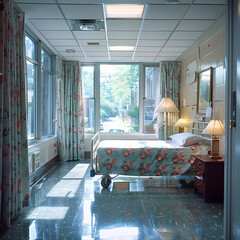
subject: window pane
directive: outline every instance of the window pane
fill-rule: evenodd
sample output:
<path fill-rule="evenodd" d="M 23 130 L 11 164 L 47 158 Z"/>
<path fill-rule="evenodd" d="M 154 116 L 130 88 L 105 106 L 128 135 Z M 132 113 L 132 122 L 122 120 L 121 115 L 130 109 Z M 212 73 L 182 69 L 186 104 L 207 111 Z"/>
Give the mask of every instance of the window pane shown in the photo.
<path fill-rule="evenodd" d="M 84 129 L 85 133 L 94 133 L 94 99 L 85 98 L 83 104 L 84 102 Z"/>
<path fill-rule="evenodd" d="M 101 120 L 100 125 L 100 130 L 104 132 L 137 132 L 139 129 L 139 94 L 138 90 L 139 82 L 139 65 L 100 65 L 100 116 Z"/>
<path fill-rule="evenodd" d="M 49 56 L 43 49 L 42 52 L 42 66 L 46 69 L 51 72 L 52 70 L 52 65 L 51 56 Z"/>
<path fill-rule="evenodd" d="M 94 66 L 83 66 L 82 69 L 82 77 L 83 93 L 83 97 L 86 98 L 91 98 L 95 95 L 93 93 L 94 89 L 93 87 L 94 71 Z"/>
<path fill-rule="evenodd" d="M 81 70 L 82 74 L 82 82 L 84 102 L 84 129 L 85 133 L 93 133 L 94 131 L 94 98 L 93 100 L 94 94 L 94 90 L 93 86 L 94 78 L 94 66 L 82 66 Z"/>
<path fill-rule="evenodd" d="M 50 97 L 51 97 L 50 93 L 52 92 L 52 75 L 45 71 L 42 71 L 42 79 L 41 98 L 41 121 L 42 127 L 41 125 L 42 130 L 41 132 L 43 138 L 44 136 L 49 136 L 51 133 L 51 127 L 52 123 L 51 114 L 51 101 Z"/>
<path fill-rule="evenodd" d="M 34 139 L 35 137 L 35 88 L 36 66 L 28 61 L 27 62 L 27 72 L 28 90 L 28 139 Z"/>
<path fill-rule="evenodd" d="M 160 88 L 160 78 L 159 67 L 146 67 L 145 70 L 145 95 L 146 99 L 144 101 L 144 110 L 145 114 L 144 121 L 144 133 L 155 133 L 157 129 L 157 116 L 158 115 L 154 114 L 154 111 L 157 106 L 159 102 Z"/>
<path fill-rule="evenodd" d="M 25 35 L 25 42 L 26 52 L 26 56 L 34 60 L 36 60 L 36 56 L 35 54 L 36 50 L 36 46 L 34 45 L 36 45 L 29 37 Z"/>

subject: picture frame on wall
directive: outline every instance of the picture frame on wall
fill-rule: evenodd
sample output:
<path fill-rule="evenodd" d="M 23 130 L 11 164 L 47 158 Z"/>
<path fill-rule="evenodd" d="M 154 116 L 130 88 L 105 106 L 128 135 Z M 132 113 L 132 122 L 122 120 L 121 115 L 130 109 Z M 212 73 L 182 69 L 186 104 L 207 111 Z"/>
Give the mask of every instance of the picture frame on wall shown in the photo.
<path fill-rule="evenodd" d="M 207 107 L 212 105 L 212 91 L 213 73 L 213 68 L 211 67 L 197 73 L 197 114 L 206 114 Z"/>

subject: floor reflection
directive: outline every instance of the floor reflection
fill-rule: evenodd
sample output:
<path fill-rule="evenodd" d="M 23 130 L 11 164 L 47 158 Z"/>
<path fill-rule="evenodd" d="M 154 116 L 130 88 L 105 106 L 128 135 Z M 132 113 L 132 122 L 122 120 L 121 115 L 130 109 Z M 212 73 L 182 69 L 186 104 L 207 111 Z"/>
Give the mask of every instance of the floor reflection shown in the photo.
<path fill-rule="evenodd" d="M 114 179 L 109 189 L 103 189 L 100 184 L 101 175 L 90 179 L 86 164 L 82 165 L 78 163 L 69 162 L 57 167 L 47 175 L 45 179 L 32 189 L 31 206 L 24 208 L 23 212 L 19 218 L 13 222 L 13 225 L 1 239 L 76 239 L 89 240 L 93 239 L 97 240 L 104 239 L 118 240 L 122 239 L 133 240 L 152 240 L 156 239 L 169 240 L 178 240 L 223 239 L 223 205 L 220 203 L 205 203 L 202 195 L 193 193 L 192 182 L 188 176 L 184 179 L 172 178 L 161 178 L 118 177 Z"/>

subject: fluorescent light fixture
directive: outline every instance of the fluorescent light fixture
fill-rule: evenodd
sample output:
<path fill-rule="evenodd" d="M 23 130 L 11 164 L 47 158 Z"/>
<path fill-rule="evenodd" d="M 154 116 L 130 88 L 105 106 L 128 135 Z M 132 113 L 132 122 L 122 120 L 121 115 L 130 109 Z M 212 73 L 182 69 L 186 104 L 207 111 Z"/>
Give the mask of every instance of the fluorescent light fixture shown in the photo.
<path fill-rule="evenodd" d="M 109 50 L 112 51 L 133 51 L 134 50 L 134 46 L 109 46 Z"/>
<path fill-rule="evenodd" d="M 142 18 L 143 10 L 144 9 L 144 5 L 106 5 L 106 8 L 107 18 Z"/>

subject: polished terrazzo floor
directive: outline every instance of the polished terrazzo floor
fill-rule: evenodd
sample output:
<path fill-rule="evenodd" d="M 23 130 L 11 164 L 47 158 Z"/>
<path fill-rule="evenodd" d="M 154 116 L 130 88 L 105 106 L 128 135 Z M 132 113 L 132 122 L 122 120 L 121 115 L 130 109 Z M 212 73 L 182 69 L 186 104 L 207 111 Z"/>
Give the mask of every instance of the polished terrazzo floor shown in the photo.
<path fill-rule="evenodd" d="M 100 182 L 102 177 L 98 176 L 91 178 L 89 176 L 88 164 L 82 164 L 75 162 L 68 162 L 64 164 L 56 166 L 46 177 L 32 188 L 31 206 L 25 208 L 19 218 L 13 222 L 12 226 L 4 235 L 0 234 L 1 239 L 38 239 L 55 240 L 75 239 L 88 240 L 93 239 L 98 240 L 102 239 L 109 240 L 178 240 L 223 239 L 223 204 L 219 203 L 205 203 L 202 195 L 193 193 L 193 189 L 190 184 L 179 184 L 177 179 L 169 178 L 155 178 L 151 179 L 147 178 L 118 177 L 114 179 L 109 189 L 102 189 Z"/>

